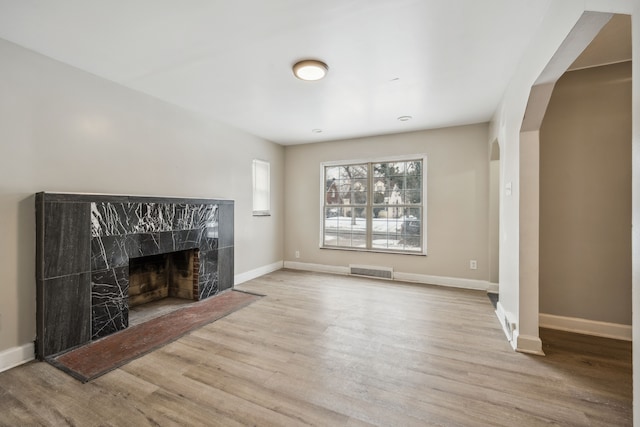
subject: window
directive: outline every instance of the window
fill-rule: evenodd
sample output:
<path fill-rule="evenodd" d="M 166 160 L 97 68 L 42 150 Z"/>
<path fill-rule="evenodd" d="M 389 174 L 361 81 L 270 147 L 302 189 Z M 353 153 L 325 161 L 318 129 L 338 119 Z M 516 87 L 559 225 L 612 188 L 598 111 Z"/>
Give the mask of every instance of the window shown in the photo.
<path fill-rule="evenodd" d="M 336 162 L 321 164 L 322 182 L 321 247 L 418 254 L 426 254 L 426 233 L 424 225 L 425 175 L 426 155 L 370 161 Z"/>
<path fill-rule="evenodd" d="M 253 216 L 270 216 L 270 163 L 262 160 L 253 160 Z"/>

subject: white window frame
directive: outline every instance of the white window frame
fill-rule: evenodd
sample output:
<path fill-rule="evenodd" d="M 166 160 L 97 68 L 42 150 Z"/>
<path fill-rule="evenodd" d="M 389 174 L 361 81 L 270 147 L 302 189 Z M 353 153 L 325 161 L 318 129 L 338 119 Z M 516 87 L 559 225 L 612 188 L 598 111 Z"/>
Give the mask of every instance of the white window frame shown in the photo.
<path fill-rule="evenodd" d="M 423 153 L 419 154 L 378 157 L 374 158 L 356 159 L 322 162 L 320 165 L 320 200 L 319 207 L 320 212 L 319 249 L 325 249 L 364 252 L 385 253 L 426 256 L 427 250 L 427 155 Z M 422 203 L 414 207 L 421 207 L 421 216 L 420 220 L 421 228 L 421 250 L 417 251 L 377 248 L 372 247 L 370 232 L 367 233 L 367 247 L 325 246 L 325 225 L 326 187 L 325 168 L 335 166 L 343 166 L 363 164 L 403 162 L 422 160 L 422 181 L 421 185 L 422 193 Z M 369 176 L 367 204 L 366 205 L 367 218 L 370 223 L 374 214 L 372 212 L 373 202 L 371 195 L 374 182 L 373 176 Z"/>
<path fill-rule="evenodd" d="M 252 164 L 253 190 L 253 216 L 270 216 L 270 163 L 267 161 L 254 159 Z"/>

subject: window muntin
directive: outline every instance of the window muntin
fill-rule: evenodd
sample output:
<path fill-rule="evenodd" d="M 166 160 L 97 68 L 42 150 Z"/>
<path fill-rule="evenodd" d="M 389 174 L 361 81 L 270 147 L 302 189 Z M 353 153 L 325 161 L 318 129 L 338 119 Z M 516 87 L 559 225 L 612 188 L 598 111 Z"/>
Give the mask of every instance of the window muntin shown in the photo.
<path fill-rule="evenodd" d="M 419 254 L 425 254 L 424 199 L 424 166 L 427 162 L 424 155 L 411 158 L 380 161 L 334 163 L 322 165 L 323 184 L 321 238 L 321 247 Z"/>

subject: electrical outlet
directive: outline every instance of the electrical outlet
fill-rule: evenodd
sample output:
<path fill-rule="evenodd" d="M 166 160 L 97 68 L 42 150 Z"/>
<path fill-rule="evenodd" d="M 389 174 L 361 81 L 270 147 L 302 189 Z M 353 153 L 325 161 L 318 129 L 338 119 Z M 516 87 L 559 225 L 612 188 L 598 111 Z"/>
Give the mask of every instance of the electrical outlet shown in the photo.
<path fill-rule="evenodd" d="M 300 258 L 300 251 L 296 250 L 295 253 L 295 258 Z"/>
<path fill-rule="evenodd" d="M 469 264 L 469 268 L 473 270 L 476 270 L 477 268 L 477 260 L 470 260 Z"/>

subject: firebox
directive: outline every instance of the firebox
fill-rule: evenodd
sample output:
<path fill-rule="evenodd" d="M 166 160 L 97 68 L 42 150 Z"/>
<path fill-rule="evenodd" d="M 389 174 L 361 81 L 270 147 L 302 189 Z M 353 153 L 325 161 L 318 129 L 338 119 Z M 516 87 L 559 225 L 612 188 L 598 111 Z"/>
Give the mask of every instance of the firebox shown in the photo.
<path fill-rule="evenodd" d="M 199 250 L 193 249 L 129 259 L 129 266 L 128 306 L 131 308 L 169 297 L 191 300 L 197 300 L 199 257 Z"/>
<path fill-rule="evenodd" d="M 128 328 L 130 324 L 130 307 L 136 316 L 142 311 L 153 312 L 160 304 L 164 309 L 178 298 L 179 303 L 208 298 L 233 287 L 233 269 L 234 236 L 233 227 L 234 205 L 232 200 L 55 193 L 37 193 L 36 198 L 37 335 L 36 350 L 39 360 Z"/>

